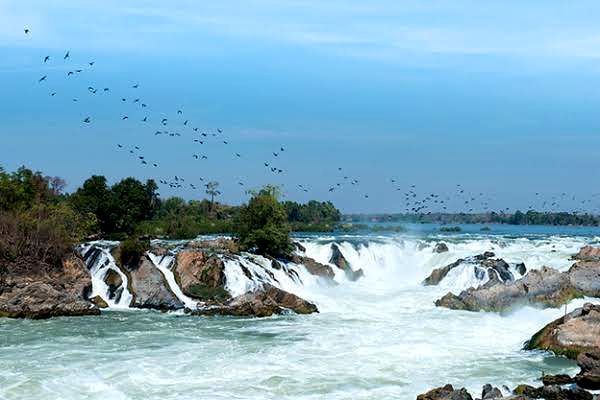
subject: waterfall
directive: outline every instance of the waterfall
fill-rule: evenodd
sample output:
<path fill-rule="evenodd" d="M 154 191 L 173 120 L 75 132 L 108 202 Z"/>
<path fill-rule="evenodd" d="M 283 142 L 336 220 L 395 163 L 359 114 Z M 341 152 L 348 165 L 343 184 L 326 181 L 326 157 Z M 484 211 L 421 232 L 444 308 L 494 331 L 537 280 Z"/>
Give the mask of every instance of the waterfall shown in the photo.
<path fill-rule="evenodd" d="M 147 255 L 155 267 L 160 270 L 167 282 L 170 289 L 181 302 L 184 303 L 187 308 L 196 309 L 198 304 L 198 300 L 195 300 L 185 295 L 180 287 L 177 283 L 173 272 L 171 269 L 174 264 L 175 257 L 171 255 L 158 256 L 148 251 Z"/>

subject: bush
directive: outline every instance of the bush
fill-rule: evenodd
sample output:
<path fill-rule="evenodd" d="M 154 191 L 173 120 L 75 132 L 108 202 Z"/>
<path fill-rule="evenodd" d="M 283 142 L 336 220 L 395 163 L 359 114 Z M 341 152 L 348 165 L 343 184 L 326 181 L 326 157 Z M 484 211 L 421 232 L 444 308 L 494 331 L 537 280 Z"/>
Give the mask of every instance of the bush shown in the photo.
<path fill-rule="evenodd" d="M 276 191 L 268 187 L 263 189 L 252 197 L 247 205 L 242 207 L 236 222 L 237 234 L 240 244 L 241 250 L 253 251 L 259 254 L 281 257 L 289 254 L 293 248 L 290 238 L 290 228 L 287 222 L 287 216 L 284 207 L 278 200 L 276 196 Z"/>
<path fill-rule="evenodd" d="M 136 267 L 144 253 L 150 249 L 150 242 L 147 240 L 140 240 L 136 238 L 129 238 L 123 241 L 122 240 L 119 250 L 119 256 L 120 262 L 122 266 Z"/>
<path fill-rule="evenodd" d="M 462 230 L 459 226 L 455 226 L 453 227 L 442 227 L 440 228 L 440 232 L 461 232 Z"/>

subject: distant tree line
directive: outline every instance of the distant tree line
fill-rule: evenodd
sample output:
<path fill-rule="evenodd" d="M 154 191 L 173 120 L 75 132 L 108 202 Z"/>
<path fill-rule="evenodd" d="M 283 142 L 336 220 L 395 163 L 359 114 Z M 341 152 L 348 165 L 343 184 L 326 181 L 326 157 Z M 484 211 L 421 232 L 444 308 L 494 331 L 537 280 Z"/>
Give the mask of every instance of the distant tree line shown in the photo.
<path fill-rule="evenodd" d="M 526 212 L 517 211 L 513 213 L 498 213 L 494 212 L 470 214 L 464 213 L 387 214 L 358 214 L 346 215 L 343 219 L 348 222 L 360 223 L 363 222 L 394 222 L 417 223 L 460 224 L 499 224 L 522 225 L 562 225 L 585 226 L 600 226 L 600 216 L 587 213 L 565 212 L 541 212 L 530 210 Z"/>

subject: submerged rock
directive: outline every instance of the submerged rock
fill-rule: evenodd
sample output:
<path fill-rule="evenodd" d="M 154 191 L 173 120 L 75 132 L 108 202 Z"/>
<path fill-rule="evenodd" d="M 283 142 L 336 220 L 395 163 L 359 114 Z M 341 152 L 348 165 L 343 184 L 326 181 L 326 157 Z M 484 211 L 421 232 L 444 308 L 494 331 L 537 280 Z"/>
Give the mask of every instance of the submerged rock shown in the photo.
<path fill-rule="evenodd" d="M 71 256 L 63 261 L 61 266 L 57 268 L 51 268 L 45 265 L 27 266 L 24 271 L 10 269 L 1 276 L 0 283 L 0 317 L 41 319 L 58 316 L 69 316 L 98 315 L 100 312 L 98 307 L 87 299 L 88 294 L 91 290 L 91 277 L 82 258 Z"/>
<path fill-rule="evenodd" d="M 190 297 L 206 301 L 210 300 L 223 301 L 230 297 L 225 288 L 226 281 L 223 260 L 215 256 L 210 255 L 202 251 L 185 250 L 178 253 L 176 257 L 176 263 L 173 271 L 177 282 L 184 294 Z"/>
<path fill-rule="evenodd" d="M 472 398 L 465 388 L 455 390 L 452 385 L 449 384 L 442 387 L 434 389 L 426 393 L 417 396 L 417 400 L 472 400 Z"/>
<path fill-rule="evenodd" d="M 149 308 L 163 311 L 183 309 L 184 305 L 175 295 L 170 289 L 165 278 L 158 268 L 154 265 L 147 255 L 143 255 L 137 265 L 133 266 L 126 266 L 125 269 L 129 277 L 130 290 L 133 296 L 132 306 L 138 308 Z"/>
<path fill-rule="evenodd" d="M 187 311 L 194 315 L 221 315 L 244 316 L 265 317 L 277 314 L 281 314 L 292 311 L 298 314 L 308 314 L 318 312 L 317 306 L 291 293 L 267 284 L 266 283 L 263 287 L 253 291 L 234 298 L 224 304 L 211 304 L 193 311 Z"/>
<path fill-rule="evenodd" d="M 442 242 L 440 242 L 436 244 L 433 250 L 434 253 L 442 253 L 450 251 L 446 243 Z"/>
<path fill-rule="evenodd" d="M 556 354 L 565 356 L 573 359 L 577 358 L 582 353 L 596 354 L 600 349 L 600 306 L 594 305 L 590 303 L 586 303 L 583 307 L 578 308 L 564 316 L 550 323 L 535 334 L 525 345 L 525 349 L 531 350 L 536 349 L 552 351 Z M 581 365 L 585 365 L 591 367 L 597 366 L 592 355 L 581 360 Z"/>

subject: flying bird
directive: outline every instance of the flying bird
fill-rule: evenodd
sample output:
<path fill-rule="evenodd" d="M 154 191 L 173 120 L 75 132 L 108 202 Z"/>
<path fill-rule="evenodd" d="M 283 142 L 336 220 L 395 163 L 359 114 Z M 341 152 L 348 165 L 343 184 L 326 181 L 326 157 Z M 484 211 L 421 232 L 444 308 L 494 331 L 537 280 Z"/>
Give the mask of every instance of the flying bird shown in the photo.
<path fill-rule="evenodd" d="M 48 60 L 49 62 L 50 57 L 51 56 L 45 56 L 43 61 L 45 64 Z"/>
<path fill-rule="evenodd" d="M 85 123 L 90 123 L 91 121 L 90 117 L 89 116 L 87 117 L 82 121 Z"/>
<path fill-rule="evenodd" d="M 70 57 L 70 51 L 67 51 L 64 56 L 63 59 L 65 60 Z"/>
<path fill-rule="evenodd" d="M 27 28 L 25 28 L 24 31 L 25 34 L 29 34 L 30 30 Z"/>
<path fill-rule="evenodd" d="M 45 81 L 47 77 L 47 75 L 45 75 L 41 77 L 38 81 L 39 82 Z"/>

